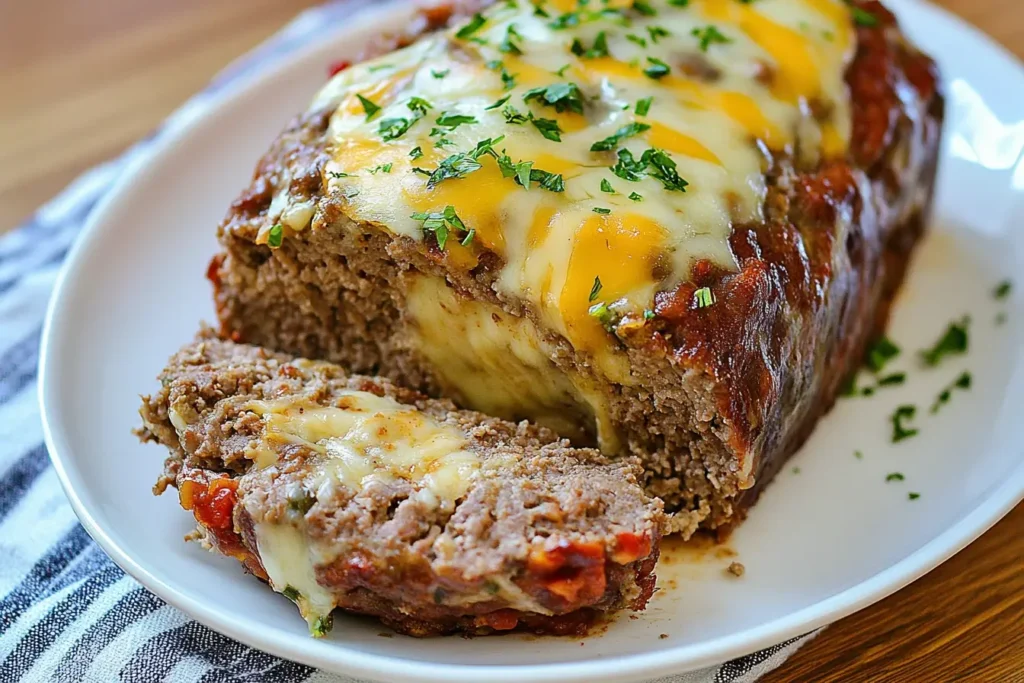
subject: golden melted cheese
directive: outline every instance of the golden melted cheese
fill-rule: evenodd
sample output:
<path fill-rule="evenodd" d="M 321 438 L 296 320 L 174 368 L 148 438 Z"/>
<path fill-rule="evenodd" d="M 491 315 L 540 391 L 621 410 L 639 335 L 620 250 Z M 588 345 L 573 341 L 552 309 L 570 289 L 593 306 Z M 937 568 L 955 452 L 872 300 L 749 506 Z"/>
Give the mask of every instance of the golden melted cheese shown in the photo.
<path fill-rule="evenodd" d="M 568 375 L 560 371 L 552 359 L 558 351 L 543 338 L 533 321 L 511 316 L 496 305 L 459 296 L 441 280 L 419 275 L 408 286 L 407 303 L 412 319 L 411 337 L 418 351 L 431 363 L 447 395 L 486 414 L 511 420 L 530 419 L 568 438 L 584 441 L 583 425 L 594 424 L 599 442 L 610 452 L 616 451 L 619 444 L 604 400 L 576 374 Z"/>
<path fill-rule="evenodd" d="M 334 406 L 322 406 L 300 397 L 288 397 L 271 401 L 253 401 L 245 407 L 262 416 L 265 424 L 260 440 L 248 453 L 260 468 L 270 466 L 277 462 L 281 448 L 291 444 L 306 445 L 315 451 L 316 487 L 342 485 L 352 493 L 358 493 L 375 481 L 383 483 L 403 479 L 415 485 L 422 500 L 434 506 L 453 506 L 455 501 L 464 495 L 480 466 L 479 456 L 468 450 L 466 436 L 454 427 L 441 424 L 412 407 L 368 392 L 346 391 Z"/>
<path fill-rule="evenodd" d="M 705 259 L 727 270 L 737 267 L 728 241 L 734 224 L 762 220 L 766 186 L 762 145 L 813 160 L 844 153 L 850 133 L 849 105 L 843 74 L 853 48 L 853 22 L 844 0 L 691 0 L 684 8 L 649 0 L 654 16 L 635 10 L 630 2 L 544 2 L 495 3 L 478 30 L 458 36 L 458 29 L 427 37 L 409 47 L 338 74 L 319 95 L 313 106 L 335 108 L 329 131 L 333 155 L 324 172 L 331 191 L 348 196 L 344 209 L 353 219 L 381 225 L 397 234 L 424 239 L 424 224 L 412 214 L 440 212 L 450 205 L 475 236 L 468 249 L 457 245 L 465 233 L 453 232 L 446 247 L 450 264 L 471 268 L 481 247 L 497 252 L 504 264 L 496 285 L 499 294 L 522 300 L 579 351 L 594 357 L 605 374 L 622 382 L 625 370 L 603 322 L 588 311 L 603 303 L 619 317 L 650 309 L 654 294 L 688 279 L 694 261 Z M 494 156 L 480 156 L 480 169 L 428 186 L 427 176 L 453 155 L 469 153 L 483 139 L 501 139 L 493 148 L 511 162 L 532 161 L 534 169 L 563 175 L 564 191 L 552 192 L 533 182 L 528 189 L 502 173 Z M 684 192 L 647 174 L 631 179 L 612 172 L 620 149 L 639 157 L 651 148 L 666 152 L 687 184 Z M 525 97 L 530 90 L 559 84 L 578 87 L 583 114 Z M 558 121 L 562 141 L 548 140 L 531 122 L 509 122 L 503 111 L 511 105 L 521 115 Z M 643 129 L 600 152 L 590 147 L 632 123 Z M 402 135 L 387 140 L 382 131 L 399 118 L 412 122 Z M 470 122 L 445 127 L 440 115 L 473 117 Z M 700 37 L 713 28 L 721 38 L 703 45 Z M 663 62 L 669 72 L 655 79 L 649 69 Z M 369 117 L 360 95 L 381 109 Z M 650 110 L 637 113 L 637 102 L 651 97 Z"/>

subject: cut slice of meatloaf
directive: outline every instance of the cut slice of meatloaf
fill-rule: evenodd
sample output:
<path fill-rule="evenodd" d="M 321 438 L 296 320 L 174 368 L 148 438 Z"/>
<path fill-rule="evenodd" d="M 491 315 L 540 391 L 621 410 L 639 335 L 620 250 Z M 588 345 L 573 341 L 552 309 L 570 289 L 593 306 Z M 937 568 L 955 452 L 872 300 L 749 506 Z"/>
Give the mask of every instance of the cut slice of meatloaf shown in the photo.
<path fill-rule="evenodd" d="M 907 42 L 889 11 L 871 0 L 804 0 L 619 3 L 600 9 L 562 1 L 498 4 L 477 18 L 340 73 L 277 139 L 219 228 L 220 252 L 209 266 L 223 336 L 289 353 L 329 360 L 504 419 L 533 419 L 580 444 L 642 459 L 646 489 L 664 500 L 675 530 L 729 529 L 812 430 L 886 323 L 887 312 L 928 217 L 944 106 L 934 64 Z"/>
<path fill-rule="evenodd" d="M 453 632 L 484 633 L 520 628 L 543 633 L 582 633 L 597 615 L 623 609 L 643 610 L 653 591 L 663 516 L 661 504 L 642 490 L 636 461 L 610 461 L 597 451 L 571 448 L 547 429 L 458 410 L 448 401 L 430 399 L 380 379 L 347 375 L 336 365 L 293 358 L 203 336 L 174 356 L 160 376 L 161 391 L 144 399 L 142 438 L 163 443 L 171 452 L 159 491 L 169 484 L 177 487 L 181 505 L 195 515 L 199 535 L 211 548 L 241 561 L 247 569 L 295 602 L 316 636 L 329 630 L 333 608 L 374 616 L 401 633 L 422 636 Z"/>

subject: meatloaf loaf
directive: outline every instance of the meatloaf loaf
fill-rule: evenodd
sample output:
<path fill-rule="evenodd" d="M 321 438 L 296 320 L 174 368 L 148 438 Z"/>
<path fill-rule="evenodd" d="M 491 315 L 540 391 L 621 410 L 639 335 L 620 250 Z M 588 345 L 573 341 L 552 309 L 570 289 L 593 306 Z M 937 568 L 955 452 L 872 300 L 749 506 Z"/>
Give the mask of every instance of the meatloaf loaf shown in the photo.
<path fill-rule="evenodd" d="M 464 410 L 379 379 L 347 375 L 335 365 L 294 359 L 252 347 L 202 337 L 176 354 L 160 377 L 162 389 L 143 403 L 144 438 L 162 443 L 172 451 L 159 490 L 169 483 L 177 487 L 181 505 L 196 516 L 199 536 L 217 551 L 240 560 L 246 568 L 295 602 L 316 636 L 327 632 L 334 607 L 375 616 L 399 632 L 420 636 L 459 631 L 477 633 L 521 628 L 544 633 L 581 633 L 599 613 L 628 608 L 642 611 L 653 591 L 663 516 L 660 503 L 642 491 L 637 462 L 609 460 L 595 450 L 574 450 L 545 428 L 511 423 Z"/>
<path fill-rule="evenodd" d="M 218 230 L 223 250 L 209 266 L 223 336 L 309 357 L 324 358 L 499 417 L 534 419 L 579 444 L 597 444 L 607 455 L 640 457 L 648 491 L 664 499 L 675 530 L 729 529 L 811 431 L 880 330 L 928 215 L 944 108 L 934 64 L 907 42 L 888 10 L 871 0 L 711 0 L 585 3 L 554 1 L 498 3 L 480 15 L 337 74 L 274 143 Z"/>

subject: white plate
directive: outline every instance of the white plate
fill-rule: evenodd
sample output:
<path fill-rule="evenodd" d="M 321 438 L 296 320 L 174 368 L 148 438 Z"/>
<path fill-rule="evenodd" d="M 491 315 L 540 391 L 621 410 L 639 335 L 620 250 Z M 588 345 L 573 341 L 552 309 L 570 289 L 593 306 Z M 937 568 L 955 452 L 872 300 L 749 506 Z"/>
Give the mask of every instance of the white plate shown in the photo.
<path fill-rule="evenodd" d="M 377 636 L 383 629 L 371 620 L 339 617 L 330 639 L 311 640 L 293 606 L 241 571 L 238 564 L 181 541 L 191 522 L 172 494 L 158 499 L 149 494 L 164 454 L 133 439 L 139 393 L 151 391 L 165 359 L 213 314 L 204 271 L 215 246 L 214 227 L 274 135 L 322 82 L 325 64 L 351 53 L 381 25 L 364 19 L 301 49 L 273 69 L 247 76 L 200 117 L 187 108 L 146 158 L 135 165 L 94 215 L 71 255 L 50 307 L 43 343 L 40 383 L 47 442 L 67 494 L 86 529 L 120 566 L 161 597 L 218 631 L 266 651 L 327 669 L 370 678 L 409 681 L 632 681 L 709 665 L 782 641 L 861 609 L 927 572 L 978 536 L 1024 497 L 1024 312 L 1019 295 L 998 303 L 989 292 L 1004 275 L 1024 273 L 1024 71 L 1016 60 L 952 16 L 916 0 L 891 0 L 908 32 L 941 63 L 948 95 L 948 116 L 936 218 L 895 311 L 891 335 L 909 351 L 931 344 L 951 319 L 972 314 L 971 352 L 932 371 L 920 370 L 908 352 L 895 364 L 910 371 L 908 385 L 840 403 L 772 486 L 730 542 L 748 573 L 740 580 L 727 578 L 715 558 L 661 570 L 679 586 L 660 593 L 639 620 L 618 619 L 605 634 L 585 639 L 505 637 L 428 639 Z M 891 446 L 888 416 L 901 402 L 927 407 L 938 391 L 966 368 L 974 374 L 970 392 L 958 391 L 938 417 L 919 416 L 920 436 Z M 400 24 L 408 9 L 377 4 L 376 21 Z M 906 481 L 885 483 L 892 471 L 903 472 Z M 993 324 L 999 310 L 1008 313 L 1007 325 Z"/>

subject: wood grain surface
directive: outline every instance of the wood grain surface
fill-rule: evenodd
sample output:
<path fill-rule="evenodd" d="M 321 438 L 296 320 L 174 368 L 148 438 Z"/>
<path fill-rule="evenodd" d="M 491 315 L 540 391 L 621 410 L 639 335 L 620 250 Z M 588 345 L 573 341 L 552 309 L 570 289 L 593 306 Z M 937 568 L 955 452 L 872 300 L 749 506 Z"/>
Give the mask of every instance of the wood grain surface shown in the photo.
<path fill-rule="evenodd" d="M 260 42 L 314 0 L 0 0 L 0 233 L 14 226 L 83 170 L 113 156 L 157 126 L 162 119 L 229 62 Z M 914 681 L 990 681 L 1004 683 L 1024 682 L 1024 509 L 1022 505 L 976 542 L 930 574 L 879 603 L 833 625 L 764 680 L 768 683 L 799 681 Z M 937 0 L 940 4 L 981 28 L 1019 56 L 1024 56 L 1024 0 Z"/>

